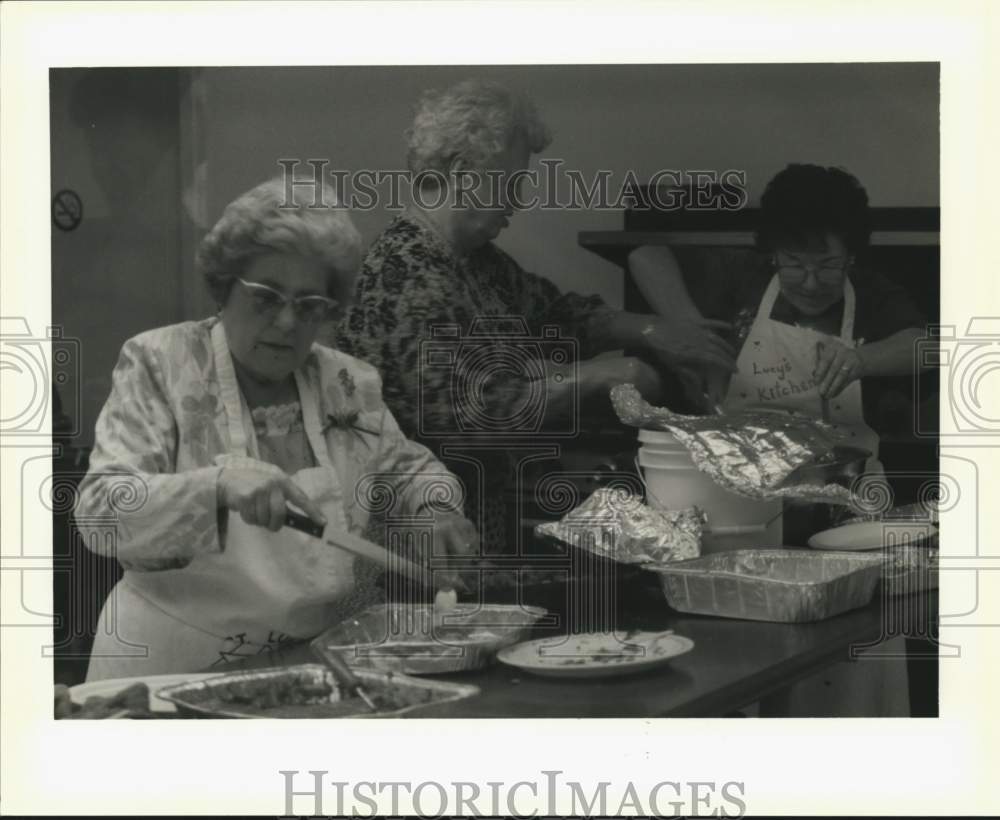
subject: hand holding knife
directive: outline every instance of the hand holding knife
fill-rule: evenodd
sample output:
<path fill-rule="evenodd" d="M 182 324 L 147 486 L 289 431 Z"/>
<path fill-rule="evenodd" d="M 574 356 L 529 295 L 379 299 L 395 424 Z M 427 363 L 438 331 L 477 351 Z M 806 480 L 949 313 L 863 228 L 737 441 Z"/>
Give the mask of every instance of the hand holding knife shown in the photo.
<path fill-rule="evenodd" d="M 338 530 L 324 538 L 325 526 L 319 524 L 303 514 L 288 508 L 286 514 L 285 525 L 323 541 L 328 545 L 376 562 L 388 570 L 402 574 L 428 588 L 434 589 L 433 575 L 429 568 L 422 566 L 403 558 L 381 546 L 346 531 Z M 458 578 L 446 585 L 444 590 L 456 585 L 462 591 L 468 591 Z"/>

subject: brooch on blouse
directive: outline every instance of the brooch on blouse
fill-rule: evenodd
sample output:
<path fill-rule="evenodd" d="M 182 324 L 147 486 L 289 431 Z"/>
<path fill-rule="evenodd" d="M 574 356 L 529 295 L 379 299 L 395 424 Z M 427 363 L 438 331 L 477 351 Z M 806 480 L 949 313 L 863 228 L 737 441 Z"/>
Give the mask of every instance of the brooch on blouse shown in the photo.
<path fill-rule="evenodd" d="M 363 433 L 378 438 L 378 433 L 356 424 L 360 414 L 358 410 L 348 410 L 328 414 L 326 423 L 321 430 L 324 434 L 331 429 L 339 429 L 353 431 L 363 443 L 370 447 L 369 443 L 359 434 Z"/>

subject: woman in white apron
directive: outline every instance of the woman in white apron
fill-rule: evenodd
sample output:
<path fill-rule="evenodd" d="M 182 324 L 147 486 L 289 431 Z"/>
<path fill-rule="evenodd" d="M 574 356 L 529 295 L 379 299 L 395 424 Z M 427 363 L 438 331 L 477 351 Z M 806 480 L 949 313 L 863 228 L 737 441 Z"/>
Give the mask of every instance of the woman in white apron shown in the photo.
<path fill-rule="evenodd" d="M 848 442 L 871 453 L 866 466 L 867 475 L 883 472 L 878 457 L 879 436 L 865 423 L 862 413 L 859 361 L 854 341 L 855 290 L 845 275 L 849 261 L 827 262 L 813 270 L 816 254 L 778 252 L 778 269 L 767 288 L 737 360 L 737 373 L 732 377 L 722 407 L 728 413 L 748 408 L 779 411 L 794 411 L 818 416 L 825 411 L 831 424 L 840 429 Z M 761 714 L 777 716 L 909 716 L 909 703 L 904 638 L 898 637 L 856 660 L 840 662 L 760 703 Z M 800 285 L 813 277 L 819 285 L 834 283 L 843 288 L 843 313 L 840 332 L 834 336 L 803 325 L 791 325 L 770 318 L 783 281 Z M 831 235 L 828 249 L 817 254 L 822 258 L 843 244 Z M 878 659 L 877 654 L 890 651 L 898 657 Z M 825 386 L 843 387 L 837 393 Z"/>
<path fill-rule="evenodd" d="M 397 513 L 428 520 L 437 553 L 460 553 L 476 547 L 476 530 L 461 515 L 462 489 L 427 449 L 407 440 L 382 402 L 379 377 L 371 367 L 340 352 L 314 344 L 316 334 L 349 290 L 360 259 L 360 239 L 343 209 L 285 208 L 283 183 L 275 179 L 236 199 L 200 247 L 198 264 L 220 306 L 219 317 L 152 330 L 126 342 L 114 374 L 112 393 L 98 420 L 90 469 L 81 486 L 74 515 L 90 549 L 116 556 L 126 572 L 107 600 L 91 654 L 87 680 L 197 671 L 314 635 L 378 597 L 374 569 L 308 535 L 281 526 L 291 504 L 327 529 L 369 534 L 378 517 Z M 299 193 L 309 205 L 313 192 Z"/>
<path fill-rule="evenodd" d="M 825 419 L 842 431 L 847 443 L 870 452 L 865 474 L 879 477 L 883 472 L 879 457 L 879 438 L 863 416 L 861 377 L 910 374 L 914 365 L 913 343 L 926 332 L 902 289 L 867 283 L 866 297 L 876 293 L 879 305 L 865 305 L 865 316 L 874 331 L 897 327 L 867 342 L 857 333 L 858 297 L 852 280 L 854 257 L 868 242 L 867 195 L 856 179 L 840 169 L 793 164 L 772 179 L 761 199 L 761 222 L 757 236 L 758 247 L 771 255 L 772 271 L 757 305 L 747 305 L 742 315 L 753 316 L 737 359 L 737 373 L 698 373 L 698 391 L 703 390 L 728 413 L 750 408 L 780 412 L 797 412 Z M 796 716 L 904 716 L 910 714 L 903 637 L 890 639 L 855 661 L 840 663 L 761 704 L 761 714 Z M 663 313 L 680 312 L 679 322 L 701 317 L 685 289 L 677 263 L 668 248 L 638 249 L 630 260 L 633 274 L 644 295 Z"/>

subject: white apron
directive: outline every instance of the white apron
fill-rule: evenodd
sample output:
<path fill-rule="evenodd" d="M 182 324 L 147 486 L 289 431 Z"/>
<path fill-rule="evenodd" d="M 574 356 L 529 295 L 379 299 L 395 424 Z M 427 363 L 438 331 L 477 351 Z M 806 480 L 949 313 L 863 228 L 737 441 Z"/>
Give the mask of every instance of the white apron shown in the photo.
<path fill-rule="evenodd" d="M 222 553 L 197 556 L 182 569 L 157 571 L 126 571 L 105 604 L 88 669 L 87 680 L 197 671 L 243 656 L 258 654 L 289 640 L 313 637 L 338 619 L 338 604 L 354 588 L 353 557 L 289 527 L 274 533 L 265 528 L 246 524 L 238 513 L 223 511 L 228 517 Z M 295 372 L 307 438 L 318 466 L 298 471 L 291 477 L 327 516 L 327 528 L 347 530 L 342 487 L 331 461 L 320 426 L 318 398 L 305 379 Z M 231 453 L 216 458 L 217 464 L 246 465 L 281 472 L 278 467 L 257 461 L 257 444 L 250 413 L 239 389 L 221 321 L 213 328 L 212 339 L 223 405 L 227 416 Z"/>
<path fill-rule="evenodd" d="M 839 342 L 848 346 L 854 346 L 855 291 L 849 279 L 845 282 L 844 305 L 841 331 L 838 337 L 773 320 L 771 313 L 780 290 L 779 278 L 775 274 L 764 293 L 754 321 L 737 360 L 738 371 L 732 378 L 722 407 L 726 412 L 744 409 L 775 410 L 791 410 L 810 416 L 821 417 L 822 403 L 814 375 L 817 342 Z M 861 385 L 856 379 L 837 396 L 829 400 L 830 423 L 846 434 L 846 443 L 869 450 L 872 454 L 866 465 L 866 473 L 882 472 L 878 457 L 879 437 L 863 420 Z"/>
<path fill-rule="evenodd" d="M 814 374 L 817 343 L 835 341 L 854 346 L 855 291 L 849 279 L 845 283 L 843 318 L 839 337 L 775 321 L 770 316 L 781 287 L 776 274 L 764 293 L 754 321 L 737 360 L 738 371 L 731 380 L 723 406 L 727 413 L 743 409 L 792 410 L 819 418 L 823 409 Z M 908 676 L 903 658 L 874 658 L 876 652 L 905 653 L 905 640 L 901 635 L 877 646 L 868 657 L 863 652 L 858 660 L 841 662 L 760 702 L 760 715 L 797 717 L 816 716 L 909 716 Z M 872 452 L 865 468 L 868 474 L 883 472 L 878 457 L 878 435 L 863 420 L 861 385 L 857 379 L 829 402 L 831 424 L 847 434 L 847 442 Z"/>

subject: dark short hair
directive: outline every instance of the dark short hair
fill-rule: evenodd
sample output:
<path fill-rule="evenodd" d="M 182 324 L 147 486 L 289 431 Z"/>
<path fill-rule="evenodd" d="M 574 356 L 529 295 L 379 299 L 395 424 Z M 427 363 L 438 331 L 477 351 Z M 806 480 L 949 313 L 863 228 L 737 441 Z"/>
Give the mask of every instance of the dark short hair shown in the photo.
<path fill-rule="evenodd" d="M 841 168 L 804 164 L 790 164 L 770 180 L 761 198 L 760 217 L 756 238 L 757 249 L 772 253 L 777 247 L 802 245 L 819 236 L 829 233 L 840 236 L 850 254 L 857 254 L 867 247 L 871 232 L 867 193 L 857 178 Z"/>

